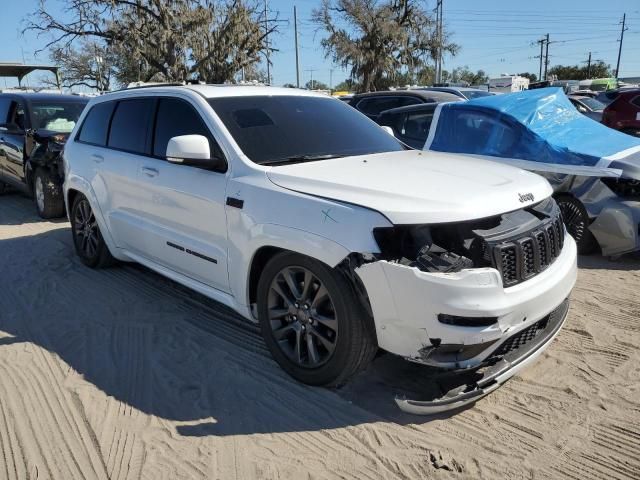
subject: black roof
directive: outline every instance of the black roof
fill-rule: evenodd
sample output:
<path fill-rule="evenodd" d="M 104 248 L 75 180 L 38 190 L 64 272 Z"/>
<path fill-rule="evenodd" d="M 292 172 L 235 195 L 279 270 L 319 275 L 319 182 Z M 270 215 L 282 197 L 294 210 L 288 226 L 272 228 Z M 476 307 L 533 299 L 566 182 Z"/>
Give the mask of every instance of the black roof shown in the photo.
<path fill-rule="evenodd" d="M 418 90 L 397 90 L 393 91 L 382 91 L 363 93 L 354 95 L 352 101 L 370 97 L 397 96 L 402 96 L 419 97 L 426 102 L 440 102 L 457 100 L 461 97 L 451 93 L 438 91 Z"/>
<path fill-rule="evenodd" d="M 439 104 L 445 102 L 428 102 L 426 103 L 406 106 L 394 108 L 392 109 L 386 110 L 380 113 L 380 116 L 391 114 L 411 112 L 415 111 L 432 110 Z"/>
<path fill-rule="evenodd" d="M 13 91 L 11 92 L 0 93 L 0 99 L 4 96 L 17 96 L 23 98 L 27 101 L 75 101 L 87 103 L 91 98 L 77 95 L 49 93 L 27 92 Z"/>

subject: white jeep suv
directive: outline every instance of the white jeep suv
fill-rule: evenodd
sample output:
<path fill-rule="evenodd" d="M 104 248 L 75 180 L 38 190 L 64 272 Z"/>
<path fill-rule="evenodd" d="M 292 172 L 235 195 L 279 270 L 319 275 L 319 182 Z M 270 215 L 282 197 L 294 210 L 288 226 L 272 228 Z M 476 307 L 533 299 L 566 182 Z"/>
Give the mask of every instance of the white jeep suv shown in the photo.
<path fill-rule="evenodd" d="M 65 196 L 76 252 L 88 267 L 102 267 L 115 259 L 137 262 L 230 307 L 261 326 L 263 337 L 276 361 L 297 380 L 314 385 L 337 385 L 368 365 L 379 348 L 418 363 L 456 371 L 477 372 L 475 380 L 432 401 L 396 399 L 403 410 L 426 413 L 457 407 L 493 390 L 543 351 L 563 324 L 576 274 L 576 246 L 565 230 L 549 184 L 539 176 L 515 168 L 458 155 L 407 150 L 396 139 L 350 106 L 324 95 L 292 89 L 201 85 L 133 88 L 92 99 L 65 147 Z"/>

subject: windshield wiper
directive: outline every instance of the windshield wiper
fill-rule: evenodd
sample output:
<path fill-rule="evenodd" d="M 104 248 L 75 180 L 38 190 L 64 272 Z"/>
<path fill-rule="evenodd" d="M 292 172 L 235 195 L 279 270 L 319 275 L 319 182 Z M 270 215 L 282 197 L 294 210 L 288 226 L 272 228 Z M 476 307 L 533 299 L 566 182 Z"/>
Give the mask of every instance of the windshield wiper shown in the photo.
<path fill-rule="evenodd" d="M 308 162 L 315 161 L 338 158 L 344 157 L 346 155 L 336 154 L 314 154 L 312 155 L 298 155 L 292 156 L 282 159 L 268 160 L 261 163 L 264 165 L 278 165 L 287 164 Z"/>

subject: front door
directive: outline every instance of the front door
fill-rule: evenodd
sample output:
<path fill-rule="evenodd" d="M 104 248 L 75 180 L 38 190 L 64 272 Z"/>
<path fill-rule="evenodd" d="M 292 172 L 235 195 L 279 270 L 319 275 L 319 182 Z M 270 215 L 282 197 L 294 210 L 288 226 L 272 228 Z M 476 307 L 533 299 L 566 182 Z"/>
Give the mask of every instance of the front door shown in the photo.
<path fill-rule="evenodd" d="M 0 160 L 3 177 L 8 181 L 19 187 L 26 188 L 25 173 L 25 137 L 26 123 L 25 107 L 23 102 L 19 100 L 14 100 L 10 103 L 7 117 L 3 125 L 0 125 Z"/>
<path fill-rule="evenodd" d="M 141 201 L 137 208 L 141 216 L 141 224 L 145 228 L 144 245 L 140 250 L 151 260 L 179 273 L 224 292 L 229 292 L 227 264 L 227 235 L 225 205 L 227 177 L 225 173 L 189 166 L 169 163 L 166 159 L 167 144 L 172 137 L 193 134 L 205 135 L 209 140 L 212 154 L 222 155 L 212 135 L 195 106 L 185 99 L 166 97 L 158 100 L 153 136 L 151 156 L 141 160 L 137 177 Z"/>

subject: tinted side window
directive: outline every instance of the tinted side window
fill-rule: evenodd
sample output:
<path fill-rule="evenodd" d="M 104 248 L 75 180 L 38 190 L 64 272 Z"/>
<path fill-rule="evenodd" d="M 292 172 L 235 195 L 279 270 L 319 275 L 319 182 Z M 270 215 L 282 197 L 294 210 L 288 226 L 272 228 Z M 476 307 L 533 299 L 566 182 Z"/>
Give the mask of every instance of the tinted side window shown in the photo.
<path fill-rule="evenodd" d="M 152 98 L 140 98 L 136 99 L 119 101 L 116 107 L 111 124 L 108 143 L 108 147 L 124 150 L 130 152 L 143 154 L 147 152 L 147 144 L 148 130 L 153 111 L 154 101 Z"/>
<path fill-rule="evenodd" d="M 400 97 L 374 97 L 370 98 L 365 98 L 358 103 L 357 108 L 359 110 L 367 115 L 375 116 L 379 114 L 383 111 L 398 107 L 403 105 L 407 105 L 409 104 L 402 103 L 404 99 Z"/>
<path fill-rule="evenodd" d="M 4 124 L 7 123 L 8 116 L 11 104 L 11 100 L 12 99 L 4 97 L 6 98 L 0 98 L 0 124 Z"/>
<path fill-rule="evenodd" d="M 109 122 L 116 102 L 104 102 L 96 105 L 91 108 L 86 117 L 81 128 L 78 139 L 79 141 L 101 146 L 106 145 Z"/>
<path fill-rule="evenodd" d="M 220 155 L 219 150 L 212 138 L 209 130 L 196 110 L 185 101 L 174 98 L 164 98 L 159 101 L 157 113 L 152 155 L 166 157 L 166 149 L 169 141 L 172 137 L 184 135 L 202 135 L 208 138 L 210 143 L 212 152 Z"/>
<path fill-rule="evenodd" d="M 433 118 L 433 113 L 424 113 L 412 113 L 408 114 L 401 133 L 407 137 L 415 140 L 426 141 Z"/>
<path fill-rule="evenodd" d="M 636 97 L 632 99 L 631 103 L 636 106 L 640 107 L 640 96 L 636 96 Z"/>

